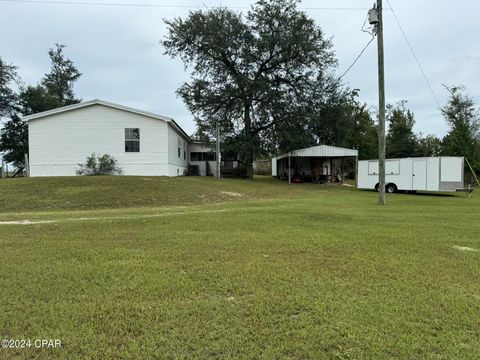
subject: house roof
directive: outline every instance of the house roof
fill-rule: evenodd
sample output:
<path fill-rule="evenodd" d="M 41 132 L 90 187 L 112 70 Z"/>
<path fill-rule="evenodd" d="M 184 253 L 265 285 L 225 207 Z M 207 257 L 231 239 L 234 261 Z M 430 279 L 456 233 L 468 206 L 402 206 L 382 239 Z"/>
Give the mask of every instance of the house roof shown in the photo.
<path fill-rule="evenodd" d="M 316 146 L 302 149 L 295 150 L 289 153 L 284 154 L 275 158 L 280 159 L 290 156 L 295 157 L 354 157 L 358 156 L 358 150 L 349 149 L 343 148 L 323 145 Z"/>
<path fill-rule="evenodd" d="M 43 118 L 52 115 L 54 115 L 95 105 L 100 105 L 125 111 L 137 114 L 171 123 L 174 128 L 188 139 L 188 141 L 192 141 L 189 135 L 176 123 L 174 119 L 169 117 L 133 108 L 102 100 L 98 99 L 93 99 L 95 100 L 86 101 L 71 105 L 42 112 L 22 117 L 22 120 L 28 122 L 32 120 Z"/>

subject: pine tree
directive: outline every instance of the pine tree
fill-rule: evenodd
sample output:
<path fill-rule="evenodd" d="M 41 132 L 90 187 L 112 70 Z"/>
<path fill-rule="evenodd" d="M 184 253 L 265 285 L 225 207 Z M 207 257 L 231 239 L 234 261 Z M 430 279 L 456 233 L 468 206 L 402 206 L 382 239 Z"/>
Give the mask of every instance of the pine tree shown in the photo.
<path fill-rule="evenodd" d="M 24 156 L 28 151 L 28 126 L 20 119 L 21 115 L 28 115 L 49 110 L 63 106 L 77 103 L 81 100 L 75 97 L 73 86 L 81 75 L 74 65 L 72 61 L 66 58 L 63 52 L 65 45 L 55 44 L 55 47 L 50 49 L 48 53 L 51 60 L 51 71 L 45 75 L 40 84 L 33 86 L 21 87 L 19 95 L 13 89 L 13 82 L 18 82 L 15 66 L 6 64 L 0 57 L 0 115 L 9 118 L 0 132 L 0 152 L 4 152 L 3 157 L 5 161 L 13 163 L 16 167 L 22 168 L 24 164 Z"/>
<path fill-rule="evenodd" d="M 80 78 L 81 74 L 77 69 L 72 61 L 64 56 L 63 49 L 67 46 L 57 43 L 54 48 L 49 49 L 48 54 L 51 60 L 51 69 L 49 73 L 45 74 L 41 84 L 47 91 L 48 95 L 57 99 L 60 106 L 63 106 L 78 103 L 80 100 L 75 97 L 73 86 L 76 81 Z"/>
<path fill-rule="evenodd" d="M 387 106 L 388 113 L 387 114 L 387 120 L 389 123 L 389 128 L 386 141 L 386 154 L 387 158 L 402 158 L 415 156 L 417 151 L 417 142 L 415 134 L 413 132 L 413 127 L 415 123 L 413 112 L 406 108 L 406 101 L 402 101 L 394 106 Z"/>
<path fill-rule="evenodd" d="M 441 109 L 443 115 L 450 127 L 449 131 L 442 141 L 442 155 L 453 156 L 464 156 L 470 163 L 475 172 L 480 172 L 480 116 L 479 109 L 475 107 L 473 99 L 465 93 L 465 88 L 458 87 L 446 87 L 450 94 L 449 102 Z M 469 171 L 467 165 L 465 171 Z"/>

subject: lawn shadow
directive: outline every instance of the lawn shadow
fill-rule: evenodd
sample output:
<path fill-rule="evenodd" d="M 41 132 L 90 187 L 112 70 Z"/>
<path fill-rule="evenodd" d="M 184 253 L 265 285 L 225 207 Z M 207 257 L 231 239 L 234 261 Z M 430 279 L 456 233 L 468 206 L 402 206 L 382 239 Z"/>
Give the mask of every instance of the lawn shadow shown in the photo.
<path fill-rule="evenodd" d="M 405 191 L 401 191 L 400 194 L 403 194 L 411 196 L 421 196 L 440 197 L 455 197 L 456 195 L 457 194 L 451 193 L 447 193 L 427 192 L 421 192 Z"/>
<path fill-rule="evenodd" d="M 406 196 L 421 196 L 440 197 L 456 197 L 458 193 L 448 193 L 428 192 L 420 192 L 414 191 L 400 190 L 402 191 L 398 191 L 394 194 L 408 195 Z M 362 190 L 364 191 L 377 193 L 377 191 L 375 190 Z M 389 194 L 387 195 L 391 195 L 393 194 Z"/>

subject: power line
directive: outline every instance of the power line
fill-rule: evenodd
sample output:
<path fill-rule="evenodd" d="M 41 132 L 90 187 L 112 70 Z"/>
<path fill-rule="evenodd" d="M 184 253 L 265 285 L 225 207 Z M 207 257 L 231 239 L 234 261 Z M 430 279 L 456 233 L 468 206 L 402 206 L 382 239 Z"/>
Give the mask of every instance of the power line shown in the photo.
<path fill-rule="evenodd" d="M 440 101 L 439 100 L 423 68 L 420 63 L 418 58 L 405 32 L 392 6 L 391 5 L 389 0 L 387 0 L 388 3 L 397 24 L 415 60 L 433 96 L 439 108 L 441 107 Z"/>
<path fill-rule="evenodd" d="M 368 10 L 368 8 L 350 7 L 306 7 L 304 8 L 299 8 L 302 10 L 329 10 L 348 11 L 364 11 Z"/>
<path fill-rule="evenodd" d="M 368 14 L 361 28 L 361 31 L 369 34 L 373 37 L 371 39 L 361 51 L 354 61 L 339 78 L 338 81 L 339 83 L 343 77 L 349 72 L 358 61 L 363 54 L 374 40 L 375 36 L 374 32 L 373 32 L 366 30 L 365 26 L 367 22 L 368 18 Z"/>
<path fill-rule="evenodd" d="M 165 4 L 151 3 L 153 4 L 145 3 L 130 3 L 98 2 L 94 1 L 90 2 L 82 1 L 46 0 L 0 0 L 0 2 L 9 3 L 17 3 L 38 4 L 81 5 L 103 6 L 122 7 L 148 7 L 171 8 L 183 8 L 187 9 L 192 8 L 202 8 L 206 6 L 202 5 L 177 5 Z M 300 10 L 321 10 L 344 11 L 363 11 L 368 10 L 367 8 L 353 7 L 305 7 Z M 250 7 L 244 6 L 220 6 L 222 7 L 234 9 L 250 9 Z M 219 6 L 213 6 L 212 8 L 218 8 Z"/>
<path fill-rule="evenodd" d="M 90 5 L 94 6 L 131 7 L 149 7 L 172 8 L 203 8 L 205 5 L 176 5 L 158 4 L 136 3 L 120 3 L 98 2 L 69 1 L 62 1 L 40 0 L 0 0 L 0 2 L 16 3 L 39 4 L 64 5 Z"/>
<path fill-rule="evenodd" d="M 438 98 L 435 93 L 431 84 L 417 57 L 415 52 L 405 32 L 402 27 L 396 14 L 392 6 L 391 5 L 389 0 L 387 1 L 394 17 L 404 38 L 417 64 L 431 92 L 439 108 L 442 107 Z M 452 132 L 455 141 L 463 154 L 468 166 L 474 177 L 478 185 L 480 186 L 480 181 L 477 177 L 473 168 L 466 155 L 465 151 L 463 147 L 454 133 Z"/>
<path fill-rule="evenodd" d="M 375 36 L 372 36 L 372 37 L 370 40 L 362 50 L 359 54 L 354 61 L 339 78 L 340 81 L 353 67 L 358 61 L 363 54 L 367 49 L 373 41 L 375 38 Z"/>

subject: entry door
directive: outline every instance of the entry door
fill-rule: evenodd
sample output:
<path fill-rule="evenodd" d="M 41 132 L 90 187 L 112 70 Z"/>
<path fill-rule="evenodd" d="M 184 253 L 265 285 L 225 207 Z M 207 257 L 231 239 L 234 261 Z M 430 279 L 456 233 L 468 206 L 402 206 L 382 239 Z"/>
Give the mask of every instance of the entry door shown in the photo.
<path fill-rule="evenodd" d="M 415 190 L 426 190 L 427 178 L 427 160 L 413 160 L 413 178 L 412 189 Z"/>

